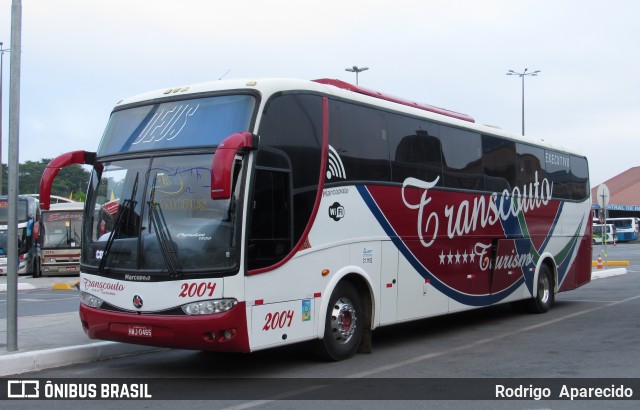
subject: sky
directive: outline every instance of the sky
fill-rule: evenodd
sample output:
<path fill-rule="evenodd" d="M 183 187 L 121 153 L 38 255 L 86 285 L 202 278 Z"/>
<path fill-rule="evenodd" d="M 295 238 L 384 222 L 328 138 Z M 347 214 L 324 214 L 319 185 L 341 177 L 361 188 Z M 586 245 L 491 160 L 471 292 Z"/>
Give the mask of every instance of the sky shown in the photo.
<path fill-rule="evenodd" d="M 505 73 L 541 70 L 537 77 L 525 77 L 525 136 L 582 152 L 589 159 L 592 188 L 640 163 L 640 2 L 633 0 L 594 1 L 590 0 L 339 0 L 308 1 L 300 0 L 172 0 L 22 0 L 22 44 L 20 86 L 19 162 L 36 161 L 76 150 L 95 151 L 111 111 L 119 100 L 139 93 L 225 78 L 289 77 L 302 79 L 333 78 L 355 83 L 355 74 L 344 71 L 348 66 L 370 67 L 359 75 L 360 86 L 468 114 L 479 123 L 496 126 L 519 135 L 522 130 L 522 79 Z M 4 54 L 2 160 L 7 163 L 8 142 L 10 53 Z M 0 42 L 11 48 L 11 0 L 0 0 Z"/>

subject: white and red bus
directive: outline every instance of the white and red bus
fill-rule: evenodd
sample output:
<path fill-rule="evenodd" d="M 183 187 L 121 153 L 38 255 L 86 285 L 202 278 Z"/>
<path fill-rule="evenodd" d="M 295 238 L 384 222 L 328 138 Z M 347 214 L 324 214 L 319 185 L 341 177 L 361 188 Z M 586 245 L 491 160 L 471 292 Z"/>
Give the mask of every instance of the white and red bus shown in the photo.
<path fill-rule="evenodd" d="M 85 206 L 80 282 L 82 326 L 90 338 L 186 349 L 247 352 L 314 339 L 328 359 L 340 360 L 366 348 L 376 327 L 512 301 L 541 313 L 549 309 L 557 292 L 570 290 L 591 281 L 591 217 L 587 159 L 576 153 L 479 125 L 468 115 L 406 101 L 334 80 L 261 79 L 253 81 L 228 80 L 161 90 L 123 100 L 114 108 L 97 153 L 78 151 L 55 158 L 42 176 L 41 205 L 45 209 L 52 181 L 60 167 L 76 163 L 94 165 Z"/>
<path fill-rule="evenodd" d="M 82 219 L 84 211 L 84 202 L 60 202 L 51 205 L 49 210 L 42 211 L 43 231 L 41 235 L 43 239 L 41 252 L 42 256 L 41 266 L 43 275 L 78 275 L 80 270 L 80 258 L 82 223 Z"/>

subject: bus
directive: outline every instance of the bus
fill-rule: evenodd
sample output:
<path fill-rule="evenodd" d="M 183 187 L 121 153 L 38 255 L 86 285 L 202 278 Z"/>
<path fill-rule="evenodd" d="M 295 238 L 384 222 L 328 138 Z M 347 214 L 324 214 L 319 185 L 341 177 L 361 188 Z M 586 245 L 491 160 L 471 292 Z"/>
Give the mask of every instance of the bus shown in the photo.
<path fill-rule="evenodd" d="M 52 204 L 65 203 L 75 203 L 78 202 L 72 199 L 61 196 L 55 195 L 50 195 L 50 203 Z M 26 194 L 23 196 L 30 196 L 39 199 L 39 194 Z"/>
<path fill-rule="evenodd" d="M 614 224 L 593 224 L 592 229 L 592 238 L 593 244 L 603 244 L 603 237 L 606 243 L 613 243 L 616 241 L 613 239 L 617 237 L 616 232 L 616 228 Z"/>
<path fill-rule="evenodd" d="M 41 276 L 40 256 L 41 238 L 39 234 L 41 230 L 41 221 L 39 204 L 38 199 L 30 196 L 18 196 L 17 205 L 18 225 L 17 229 L 18 235 L 18 241 L 19 263 L 17 271 L 18 274 L 29 274 L 35 277 Z M 8 259 L 7 255 L 8 247 L 8 224 L 9 206 L 8 197 L 0 197 L 0 274 L 6 275 L 8 271 L 7 269 Z"/>
<path fill-rule="evenodd" d="M 80 280 L 82 328 L 90 338 L 138 344 L 198 350 L 248 352 L 310 340 L 325 359 L 338 361 L 371 349 L 372 333 L 378 327 L 507 302 L 541 314 L 552 306 L 556 293 L 588 284 L 591 277 L 591 211 L 587 159 L 578 153 L 477 124 L 468 115 L 387 95 L 337 80 L 260 79 L 219 81 L 160 90 L 122 100 L 113 110 L 96 153 L 77 150 L 53 159 L 41 177 L 40 201 L 44 210 L 57 170 L 74 163 L 93 166 L 87 193 L 83 225 Z"/>
<path fill-rule="evenodd" d="M 80 258 L 82 223 L 82 219 L 84 211 L 84 203 L 78 202 L 61 202 L 51 205 L 49 210 L 42 210 L 43 231 L 41 235 L 43 239 L 42 244 L 42 259 L 41 263 L 43 275 L 79 275 L 80 267 Z"/>
<path fill-rule="evenodd" d="M 626 242 L 638 240 L 639 230 L 639 219 L 634 217 L 622 217 L 620 218 L 607 218 L 606 222 L 615 225 L 617 233 L 617 242 Z"/>

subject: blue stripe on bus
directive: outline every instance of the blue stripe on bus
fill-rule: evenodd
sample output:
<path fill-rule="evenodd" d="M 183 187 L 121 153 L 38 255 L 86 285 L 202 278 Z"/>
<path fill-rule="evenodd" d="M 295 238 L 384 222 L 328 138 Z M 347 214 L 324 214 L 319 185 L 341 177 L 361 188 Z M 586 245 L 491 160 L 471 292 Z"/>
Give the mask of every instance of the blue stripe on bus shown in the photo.
<path fill-rule="evenodd" d="M 401 253 L 418 273 L 425 279 L 430 280 L 432 285 L 439 291 L 447 296 L 460 303 L 471 306 L 486 306 L 501 301 L 515 291 L 526 280 L 522 276 L 508 287 L 494 294 L 476 295 L 471 295 L 460 292 L 450 287 L 442 282 L 435 276 L 417 259 L 400 238 L 386 218 L 369 192 L 365 185 L 357 185 L 356 187 L 361 196 L 387 235 Z"/>

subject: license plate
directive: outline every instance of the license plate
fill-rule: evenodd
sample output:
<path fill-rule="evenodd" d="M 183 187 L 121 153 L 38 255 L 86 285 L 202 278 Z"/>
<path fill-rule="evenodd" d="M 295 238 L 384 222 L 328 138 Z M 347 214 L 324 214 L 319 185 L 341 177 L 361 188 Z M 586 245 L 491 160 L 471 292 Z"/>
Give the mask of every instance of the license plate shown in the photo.
<path fill-rule="evenodd" d="M 152 328 L 151 326 L 139 325 L 129 325 L 128 330 L 128 334 L 129 336 L 138 337 L 152 337 Z"/>

